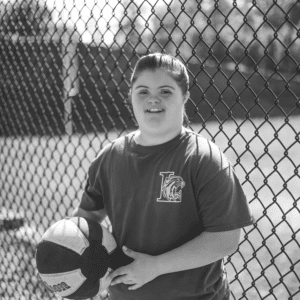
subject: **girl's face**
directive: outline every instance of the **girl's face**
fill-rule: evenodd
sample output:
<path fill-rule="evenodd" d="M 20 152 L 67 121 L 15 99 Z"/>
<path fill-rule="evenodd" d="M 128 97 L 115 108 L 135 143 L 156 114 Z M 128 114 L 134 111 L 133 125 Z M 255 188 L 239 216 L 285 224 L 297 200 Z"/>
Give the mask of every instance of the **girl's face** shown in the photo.
<path fill-rule="evenodd" d="M 145 134 L 167 135 L 178 134 L 181 130 L 183 121 L 184 105 L 187 100 L 188 100 L 189 94 L 183 95 L 182 91 L 177 83 L 166 71 L 159 69 L 156 70 L 146 70 L 140 73 L 137 78 L 132 87 L 132 92 L 131 96 L 133 109 L 141 134 L 147 133 Z"/>

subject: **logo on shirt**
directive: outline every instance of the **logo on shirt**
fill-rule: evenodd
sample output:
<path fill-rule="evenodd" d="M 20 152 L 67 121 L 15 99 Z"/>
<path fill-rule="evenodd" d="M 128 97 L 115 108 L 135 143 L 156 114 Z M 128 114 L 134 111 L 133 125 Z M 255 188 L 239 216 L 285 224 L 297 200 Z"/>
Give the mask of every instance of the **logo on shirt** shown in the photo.
<path fill-rule="evenodd" d="M 160 172 L 160 176 L 162 176 L 162 181 L 161 185 L 160 198 L 156 198 L 158 202 L 181 202 L 182 200 L 182 190 L 185 185 L 185 183 L 182 178 L 182 177 L 174 175 L 174 172 Z"/>

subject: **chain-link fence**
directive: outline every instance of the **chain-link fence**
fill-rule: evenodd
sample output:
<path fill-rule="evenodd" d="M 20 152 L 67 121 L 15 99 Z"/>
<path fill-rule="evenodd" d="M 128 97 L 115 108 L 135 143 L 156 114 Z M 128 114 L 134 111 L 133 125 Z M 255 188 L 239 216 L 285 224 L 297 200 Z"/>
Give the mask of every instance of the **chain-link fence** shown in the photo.
<path fill-rule="evenodd" d="M 177 56 L 188 66 L 190 73 L 190 97 L 186 109 L 191 121 L 190 128 L 213 140 L 225 153 L 233 164 L 245 191 L 256 221 L 255 225 L 244 229 L 244 236 L 237 251 L 225 260 L 230 281 L 233 299 L 300 299 L 300 234 L 299 185 L 300 145 L 299 140 L 300 116 L 300 1 L 268 0 L 262 1 L 246 0 L 160 1 L 148 0 L 76 1 L 0 0 L 0 163 L 1 167 L 0 180 L 0 299 L 55 299 L 37 280 L 34 257 L 35 247 L 45 229 L 56 221 L 69 214 L 78 203 L 82 192 L 87 170 L 92 160 L 106 143 L 136 128 L 133 113 L 127 103 L 130 73 L 138 57 L 149 52 L 166 52 Z"/>

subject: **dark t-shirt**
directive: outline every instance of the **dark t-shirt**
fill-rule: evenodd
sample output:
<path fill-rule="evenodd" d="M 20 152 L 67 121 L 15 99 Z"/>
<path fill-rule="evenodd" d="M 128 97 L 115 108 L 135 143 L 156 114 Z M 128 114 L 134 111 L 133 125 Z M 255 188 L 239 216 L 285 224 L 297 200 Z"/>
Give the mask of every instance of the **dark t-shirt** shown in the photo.
<path fill-rule="evenodd" d="M 86 188 L 79 206 L 87 210 L 97 210 L 105 207 L 113 229 L 113 233 L 119 246 L 125 245 L 133 250 L 152 255 L 158 255 L 178 247 L 199 235 L 204 231 L 215 232 L 227 231 L 251 225 L 253 221 L 247 201 L 239 182 L 233 169 L 224 155 L 216 145 L 192 131 L 185 129 L 182 133 L 173 139 L 163 144 L 154 146 L 143 146 L 136 144 L 133 138 L 134 132 L 120 138 L 103 148 L 90 167 Z M 110 299 L 135 300 L 182 300 L 186 299 L 219 300 L 229 298 L 229 287 L 222 259 L 210 264 L 199 268 L 167 274 L 158 277 L 136 290 L 129 291 L 127 285 L 121 284 L 110 287 Z"/>

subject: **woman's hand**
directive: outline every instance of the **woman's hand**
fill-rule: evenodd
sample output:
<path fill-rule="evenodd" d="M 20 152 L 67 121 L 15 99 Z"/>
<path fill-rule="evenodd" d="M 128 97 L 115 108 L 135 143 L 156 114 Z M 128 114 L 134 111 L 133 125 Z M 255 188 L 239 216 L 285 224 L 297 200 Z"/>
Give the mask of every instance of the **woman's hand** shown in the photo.
<path fill-rule="evenodd" d="M 121 267 L 114 271 L 109 274 L 107 279 L 112 280 L 111 285 L 122 283 L 129 285 L 129 290 L 134 290 L 139 288 L 148 282 L 152 281 L 154 279 L 159 275 L 157 271 L 156 262 L 155 256 L 153 256 L 137 252 L 127 248 L 128 247 L 123 246 L 123 250 L 126 255 L 134 259 L 134 261 L 128 265 Z"/>

